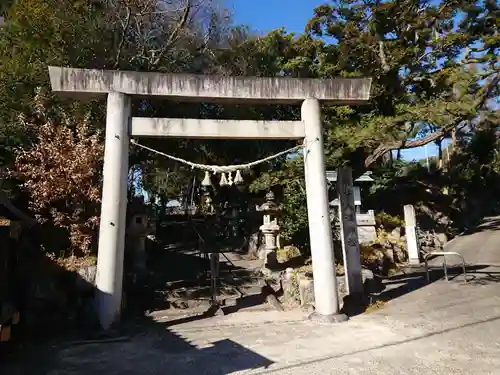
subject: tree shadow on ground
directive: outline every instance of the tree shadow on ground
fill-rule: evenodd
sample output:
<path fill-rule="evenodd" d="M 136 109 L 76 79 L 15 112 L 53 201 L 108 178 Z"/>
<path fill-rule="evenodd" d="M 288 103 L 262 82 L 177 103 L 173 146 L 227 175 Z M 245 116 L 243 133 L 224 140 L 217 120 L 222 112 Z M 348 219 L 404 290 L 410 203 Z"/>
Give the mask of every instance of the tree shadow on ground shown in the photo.
<path fill-rule="evenodd" d="M 157 250 L 150 257 L 148 268 L 148 275 L 127 285 L 127 307 L 135 314 L 139 312 L 158 312 L 166 310 L 180 310 L 207 308 L 212 296 L 209 254 L 198 252 L 179 250 Z M 219 276 L 217 280 L 217 300 L 223 304 L 231 299 L 231 309 L 224 308 L 225 312 L 236 311 L 235 307 L 249 307 L 263 303 L 265 296 L 258 296 L 264 294 L 265 289 L 261 282 L 261 278 L 255 269 L 237 266 L 226 258 L 223 253 L 215 253 L 221 260 L 218 267 Z"/>
<path fill-rule="evenodd" d="M 429 267 L 429 281 L 427 281 L 427 276 L 425 270 L 421 269 L 413 270 L 403 270 L 399 274 L 389 277 L 383 282 L 384 290 L 376 296 L 376 299 L 386 302 L 402 296 L 417 290 L 439 280 L 444 280 L 444 272 L 442 267 Z M 500 272 L 495 272 L 488 270 L 492 266 L 488 265 L 466 265 L 467 280 L 467 284 L 474 283 L 481 283 L 486 284 L 500 282 Z M 452 265 L 448 267 L 448 278 L 450 282 L 464 282 L 463 270 L 461 266 Z"/>
<path fill-rule="evenodd" d="M 406 295 L 440 280 L 444 280 L 445 274 L 442 267 L 429 267 L 429 280 L 427 280 L 427 275 L 424 268 L 410 268 L 400 270 L 397 274 L 387 277 L 382 278 L 381 283 L 381 287 L 376 291 L 368 291 L 368 296 L 352 299 L 349 295 L 344 298 L 344 306 L 341 310 L 351 317 L 379 308 L 385 303 Z M 466 265 L 467 283 L 464 282 L 463 270 L 462 266 L 452 265 L 448 265 L 448 278 L 449 282 L 458 283 L 465 285 L 486 285 L 494 283 L 500 283 L 500 267 L 498 271 L 491 271 L 492 265 Z"/>
<path fill-rule="evenodd" d="M 480 232 L 489 231 L 496 231 L 500 230 L 500 218 L 496 217 L 488 217 L 483 219 L 479 225 L 472 228 L 466 229 L 462 235 L 467 235 Z"/>
<path fill-rule="evenodd" d="M 94 324 L 93 317 L 82 314 L 72 320 L 73 325 L 60 321 L 39 321 L 45 327 L 35 335 L 29 330 L 18 336 L 16 341 L 10 344 L 9 351 L 0 362 L 0 374 L 5 375 L 27 375 L 60 374 L 73 375 L 152 374 L 196 374 L 223 375 L 245 370 L 269 367 L 274 362 L 224 337 L 223 331 L 219 330 L 213 342 L 191 343 L 175 330 L 177 326 L 213 316 L 208 312 L 191 316 L 183 316 L 166 322 L 161 319 L 144 313 L 137 304 L 124 313 L 120 326 L 106 333 L 101 332 Z M 45 267 L 51 267 L 65 277 L 66 282 L 78 279 L 80 283 L 85 282 L 75 273 L 66 271 L 47 257 Z M 93 305 L 94 296 L 86 295 L 83 301 L 89 306 Z M 170 254 L 169 260 L 187 260 L 182 256 Z M 178 275 L 172 272 L 169 279 L 174 281 Z M 88 283 L 88 287 L 96 293 L 93 286 Z M 217 330 L 216 325 L 206 328 Z M 128 304 L 135 302 L 132 296 Z"/>

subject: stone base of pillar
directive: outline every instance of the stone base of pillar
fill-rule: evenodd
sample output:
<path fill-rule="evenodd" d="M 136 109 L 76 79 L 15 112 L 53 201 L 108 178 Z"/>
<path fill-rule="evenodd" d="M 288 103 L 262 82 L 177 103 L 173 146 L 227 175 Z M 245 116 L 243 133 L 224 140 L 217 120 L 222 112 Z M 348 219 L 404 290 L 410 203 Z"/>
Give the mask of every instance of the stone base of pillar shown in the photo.
<path fill-rule="evenodd" d="M 310 315 L 309 315 L 308 319 L 314 322 L 323 323 L 330 323 L 328 324 L 336 323 L 340 323 L 345 322 L 349 320 L 348 316 L 345 314 L 339 313 L 335 314 L 323 315 L 316 313 L 318 312 L 314 312 Z"/>

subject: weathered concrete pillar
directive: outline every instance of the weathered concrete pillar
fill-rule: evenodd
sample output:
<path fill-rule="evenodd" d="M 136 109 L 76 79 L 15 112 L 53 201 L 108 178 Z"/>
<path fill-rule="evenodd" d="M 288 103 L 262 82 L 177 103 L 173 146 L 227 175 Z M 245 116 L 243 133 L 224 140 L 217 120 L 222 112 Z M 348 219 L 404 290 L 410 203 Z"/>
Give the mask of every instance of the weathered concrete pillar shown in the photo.
<path fill-rule="evenodd" d="M 309 227 L 313 273 L 315 304 L 315 312 L 310 318 L 334 322 L 347 320 L 346 316 L 339 313 L 338 289 L 336 277 L 332 234 L 328 207 L 327 184 L 324 162 L 324 156 L 323 133 L 319 100 L 310 98 L 304 101 L 301 108 L 301 115 L 305 130 L 305 139 L 306 145 L 304 151 L 305 175 Z"/>
<path fill-rule="evenodd" d="M 110 92 L 107 99 L 107 112 L 105 138 L 105 148 L 103 174 L 103 184 L 97 265 L 96 286 L 96 303 L 100 323 L 103 329 L 108 329 L 113 323 L 119 319 L 121 307 L 126 217 L 129 144 L 129 132 L 131 104 L 129 96 L 121 93 Z"/>
<path fill-rule="evenodd" d="M 357 227 L 356 212 L 354 198 L 352 171 L 350 167 L 338 168 L 337 179 L 337 189 L 339 193 L 339 212 L 341 231 L 341 236 L 343 251 L 346 285 L 347 293 L 351 295 L 358 295 L 363 293 L 363 283 L 362 279 L 360 251 Z"/>
<path fill-rule="evenodd" d="M 416 266 L 420 265 L 420 257 L 417 239 L 416 226 L 416 220 L 415 211 L 413 205 L 405 205 L 404 208 L 405 232 L 407 243 L 409 262 L 410 265 Z"/>

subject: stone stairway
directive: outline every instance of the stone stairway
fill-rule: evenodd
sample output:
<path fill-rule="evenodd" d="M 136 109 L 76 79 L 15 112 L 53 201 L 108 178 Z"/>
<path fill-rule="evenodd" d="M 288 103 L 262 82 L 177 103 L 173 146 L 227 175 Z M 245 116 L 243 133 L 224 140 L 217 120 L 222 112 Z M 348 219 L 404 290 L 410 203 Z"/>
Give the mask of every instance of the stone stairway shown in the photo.
<path fill-rule="evenodd" d="M 154 307 L 149 311 L 167 310 L 171 312 L 200 313 L 209 309 L 211 305 L 212 295 L 210 276 L 210 263 L 207 255 L 193 252 L 184 252 L 180 254 L 169 254 L 174 260 L 169 263 L 179 264 L 179 267 L 191 267 L 191 272 L 186 276 L 181 272 L 174 271 L 175 275 L 170 274 L 169 280 L 165 281 L 159 277 L 154 280 L 148 291 L 154 293 Z M 244 259 L 236 253 L 219 253 L 219 272 L 217 280 L 217 304 L 229 312 L 244 309 L 269 309 L 265 299 L 269 293 L 267 285 L 261 274 L 259 273 L 261 261 L 249 260 Z M 180 265 L 183 261 L 186 265 Z"/>

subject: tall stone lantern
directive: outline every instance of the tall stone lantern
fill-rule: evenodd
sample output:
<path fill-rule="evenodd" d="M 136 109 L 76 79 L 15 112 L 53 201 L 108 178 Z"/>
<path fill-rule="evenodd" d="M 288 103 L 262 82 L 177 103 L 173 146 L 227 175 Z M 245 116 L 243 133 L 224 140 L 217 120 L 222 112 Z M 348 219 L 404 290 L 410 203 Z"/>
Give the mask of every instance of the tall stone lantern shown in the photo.
<path fill-rule="evenodd" d="M 277 248 L 277 237 L 279 233 L 280 227 L 278 224 L 278 218 L 281 214 L 282 209 L 275 201 L 275 194 L 271 191 L 265 195 L 265 202 L 260 206 L 256 210 L 263 213 L 263 224 L 259 228 L 263 235 L 264 239 L 264 246 L 260 253 L 260 257 L 264 262 L 264 268 L 269 268 L 269 267 L 277 264 L 277 256 L 276 252 Z"/>

